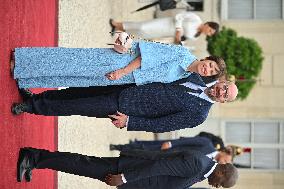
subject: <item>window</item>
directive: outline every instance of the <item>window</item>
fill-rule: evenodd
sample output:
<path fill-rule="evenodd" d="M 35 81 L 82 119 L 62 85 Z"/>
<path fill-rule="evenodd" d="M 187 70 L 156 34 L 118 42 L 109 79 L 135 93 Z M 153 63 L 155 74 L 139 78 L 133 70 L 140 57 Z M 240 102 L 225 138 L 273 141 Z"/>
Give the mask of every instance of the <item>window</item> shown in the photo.
<path fill-rule="evenodd" d="M 224 134 L 225 134 L 224 141 L 227 144 L 233 144 L 238 145 L 244 147 L 251 147 L 251 153 L 245 153 L 235 158 L 234 163 L 241 167 L 253 169 L 260 169 L 279 170 L 284 171 L 284 126 L 283 121 L 225 121 Z"/>
<path fill-rule="evenodd" d="M 222 12 L 221 14 L 223 19 L 235 20 L 240 20 L 244 19 L 249 20 L 264 20 L 283 19 L 284 17 L 284 0 L 222 0 Z"/>

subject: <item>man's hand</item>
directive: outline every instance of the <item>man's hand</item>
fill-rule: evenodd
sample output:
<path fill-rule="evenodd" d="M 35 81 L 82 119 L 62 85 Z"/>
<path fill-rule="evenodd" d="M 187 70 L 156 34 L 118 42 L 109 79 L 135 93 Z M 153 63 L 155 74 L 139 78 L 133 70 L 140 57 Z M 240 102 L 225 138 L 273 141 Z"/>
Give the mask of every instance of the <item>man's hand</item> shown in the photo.
<path fill-rule="evenodd" d="M 123 68 L 121 69 L 119 69 L 106 74 L 105 76 L 110 80 L 118 80 L 124 76 L 125 74 L 126 76 L 126 73 Z"/>
<path fill-rule="evenodd" d="M 112 122 L 117 128 L 121 128 L 121 129 L 126 126 L 127 118 L 128 116 L 124 114 L 117 111 L 117 114 L 111 115 L 107 115 L 111 118 L 112 118 L 113 121 Z"/>
<path fill-rule="evenodd" d="M 170 148 L 171 148 L 170 142 L 164 142 L 161 147 L 161 150 L 166 150 Z"/>
<path fill-rule="evenodd" d="M 122 178 L 121 174 L 116 175 L 108 174 L 105 179 L 106 184 L 107 184 L 111 186 L 118 186 L 123 184 Z"/>

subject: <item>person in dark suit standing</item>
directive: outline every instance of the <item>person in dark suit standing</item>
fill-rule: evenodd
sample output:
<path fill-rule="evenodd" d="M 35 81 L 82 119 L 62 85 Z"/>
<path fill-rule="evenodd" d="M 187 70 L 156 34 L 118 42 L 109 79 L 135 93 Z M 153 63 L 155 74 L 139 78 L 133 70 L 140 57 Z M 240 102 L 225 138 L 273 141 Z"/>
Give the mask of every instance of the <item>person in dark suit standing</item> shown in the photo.
<path fill-rule="evenodd" d="M 228 187 L 235 185 L 238 175 L 237 169 L 231 164 L 218 164 L 207 157 L 198 152 L 193 151 L 189 152 L 149 152 L 133 150 L 121 152 L 120 157 L 105 157 L 101 158 L 66 152 L 51 152 L 46 150 L 31 148 L 22 148 L 19 153 L 17 169 L 17 179 L 20 183 L 26 174 L 30 176 L 33 169 L 49 169 L 86 177 L 94 178 L 112 186 L 118 186 L 119 189 L 140 189 L 144 188 L 151 189 L 182 189 L 187 188 L 196 183 L 208 178 L 208 183 L 215 187 L 223 186 Z"/>
<path fill-rule="evenodd" d="M 119 128 L 127 127 L 128 131 L 166 132 L 190 127 L 194 127 L 204 122 L 208 115 L 209 110 L 214 102 L 223 102 L 235 100 L 238 90 L 235 84 L 230 82 L 225 81 L 219 82 L 210 87 L 206 86 L 198 74 L 193 73 L 188 78 L 182 79 L 172 83 L 152 83 L 140 86 L 131 87 L 106 94 L 90 96 L 85 98 L 75 98 L 66 95 L 64 90 L 48 91 L 34 95 L 22 103 L 12 105 L 12 112 L 17 115 L 24 112 L 40 115 L 53 116 L 59 116 L 78 115 L 101 118 L 105 118 L 109 117 L 113 119 L 112 123 Z"/>
<path fill-rule="evenodd" d="M 208 138 L 213 144 L 216 149 L 219 150 L 225 149 L 225 146 L 222 138 L 211 133 L 207 132 L 203 132 L 205 131 L 201 132 L 196 136 L 204 137 Z"/>
<path fill-rule="evenodd" d="M 233 155 L 231 150 L 225 148 L 220 151 L 217 151 L 214 147 L 212 143 L 208 138 L 196 136 L 197 137 L 186 137 L 178 139 L 172 140 L 167 140 L 145 141 L 137 141 L 122 145 L 115 145 L 111 144 L 110 146 L 110 150 L 118 150 L 120 151 L 136 149 L 151 151 L 158 151 L 162 150 L 173 151 L 198 151 L 210 158 L 215 160 L 219 163 L 225 164 L 226 163 L 232 163 L 232 161 Z"/>

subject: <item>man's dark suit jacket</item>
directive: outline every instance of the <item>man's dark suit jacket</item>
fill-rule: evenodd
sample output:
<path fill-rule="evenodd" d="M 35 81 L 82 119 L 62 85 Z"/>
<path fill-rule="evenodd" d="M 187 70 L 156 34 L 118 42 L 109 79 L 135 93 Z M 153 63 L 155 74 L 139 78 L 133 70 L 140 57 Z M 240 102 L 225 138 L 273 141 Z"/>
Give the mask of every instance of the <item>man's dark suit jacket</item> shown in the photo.
<path fill-rule="evenodd" d="M 146 85 L 128 88 L 122 91 L 119 97 L 119 111 L 129 116 L 127 129 L 133 131 L 142 131 L 155 132 L 159 133 L 194 127 L 199 125 L 205 121 L 208 115 L 209 110 L 213 104 L 210 102 L 190 94 L 184 90 L 171 84 L 156 83 L 146 84 Z M 191 74 L 187 79 L 183 79 L 183 83 L 189 81 L 198 85 L 205 86 L 198 74 Z"/>
<path fill-rule="evenodd" d="M 225 148 L 224 142 L 223 142 L 222 138 L 211 133 L 205 132 L 201 132 L 196 136 L 204 137 L 208 138 L 210 141 L 211 139 L 211 141 L 216 149 L 221 150 Z"/>
<path fill-rule="evenodd" d="M 123 173 L 128 183 L 122 185 L 117 188 L 122 189 L 184 189 L 189 187 L 195 183 L 204 180 L 204 175 L 209 172 L 215 163 L 209 158 L 199 152 L 195 151 L 179 152 L 156 152 L 132 150 L 121 152 L 119 163 L 119 172 Z"/>
<path fill-rule="evenodd" d="M 124 189 L 184 189 L 190 187 L 191 185 L 204 179 L 204 175 L 210 171 L 214 165 L 214 163 L 211 159 L 197 151 L 164 152 L 158 151 L 130 150 L 121 152 L 120 157 L 98 157 L 66 152 L 49 152 L 48 150 L 31 148 L 26 148 L 28 155 L 32 160 L 31 165 L 38 169 L 50 169 L 76 175 L 84 176 L 100 180 L 104 182 L 105 178 L 108 174 L 123 174 L 128 182 L 122 185 L 117 188 Z"/>
<path fill-rule="evenodd" d="M 216 151 L 212 143 L 208 138 L 196 136 L 197 137 L 184 137 L 179 139 L 171 140 L 167 140 L 147 141 L 136 141 L 129 144 L 122 145 L 118 145 L 121 147 L 121 151 L 127 150 L 130 149 L 140 149 L 154 151 L 160 151 L 161 149 L 161 145 L 165 142 L 171 142 L 172 146 L 169 150 L 172 151 L 189 151 L 193 150 L 198 151 L 205 155 Z"/>

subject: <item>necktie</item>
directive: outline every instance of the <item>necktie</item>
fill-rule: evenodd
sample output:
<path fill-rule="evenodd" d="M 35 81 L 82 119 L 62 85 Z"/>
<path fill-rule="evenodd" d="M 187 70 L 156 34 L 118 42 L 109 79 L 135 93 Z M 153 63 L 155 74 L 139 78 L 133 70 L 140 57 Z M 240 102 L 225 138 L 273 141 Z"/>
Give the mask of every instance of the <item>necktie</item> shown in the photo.
<path fill-rule="evenodd" d="M 183 90 L 183 91 L 192 93 L 201 94 L 203 91 L 202 90 L 198 88 L 197 90 L 195 89 L 190 88 L 183 85 L 174 85 L 177 87 Z"/>

